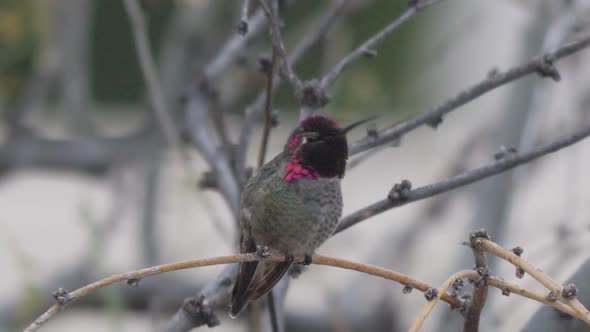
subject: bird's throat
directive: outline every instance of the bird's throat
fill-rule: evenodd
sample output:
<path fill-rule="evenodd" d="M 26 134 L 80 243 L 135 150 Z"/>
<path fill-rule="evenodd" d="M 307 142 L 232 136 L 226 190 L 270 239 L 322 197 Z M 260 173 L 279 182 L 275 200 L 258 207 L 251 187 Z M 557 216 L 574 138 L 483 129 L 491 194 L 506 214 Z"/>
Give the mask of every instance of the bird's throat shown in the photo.
<path fill-rule="evenodd" d="M 312 180 L 319 178 L 320 174 L 313 170 L 308 167 L 302 166 L 300 158 L 294 157 L 285 167 L 286 174 L 284 178 L 285 182 L 292 182 L 304 178 Z"/>

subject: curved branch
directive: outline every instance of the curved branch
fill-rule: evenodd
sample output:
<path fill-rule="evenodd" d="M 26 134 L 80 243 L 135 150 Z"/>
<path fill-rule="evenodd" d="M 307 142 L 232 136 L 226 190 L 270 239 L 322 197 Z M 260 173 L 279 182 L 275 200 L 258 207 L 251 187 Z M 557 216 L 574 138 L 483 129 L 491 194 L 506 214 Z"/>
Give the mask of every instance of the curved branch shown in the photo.
<path fill-rule="evenodd" d="M 126 282 L 131 285 L 136 285 L 145 277 L 174 271 L 215 265 L 264 260 L 281 262 L 285 260 L 285 255 L 271 254 L 265 257 L 261 257 L 254 253 L 249 253 L 202 259 L 197 259 L 161 265 L 114 275 L 92 283 L 71 292 L 60 289 L 54 294 L 58 302 L 51 307 L 31 324 L 24 332 L 30 332 L 35 331 L 43 325 L 56 314 L 60 312 L 66 305 L 99 289 L 120 282 Z M 391 280 L 422 291 L 428 290 L 431 286 L 401 273 L 372 265 L 319 255 L 313 255 L 312 264 L 332 266 L 361 272 Z M 442 299 L 455 307 L 461 306 L 459 300 L 443 294 Z M 305 256 L 296 256 L 295 262 L 305 262 Z"/>
<path fill-rule="evenodd" d="M 489 253 L 505 260 L 517 267 L 522 269 L 549 290 L 558 298 L 560 297 L 564 299 L 567 305 L 576 313 L 575 317 L 579 318 L 587 324 L 590 325 L 590 312 L 577 298 L 574 294 L 568 295 L 564 293 L 564 287 L 543 271 L 514 253 L 507 250 L 495 243 L 489 240 L 481 239 L 479 244 L 481 248 Z"/>
<path fill-rule="evenodd" d="M 494 276 L 490 276 L 486 279 L 488 286 L 492 286 L 501 290 L 507 294 L 513 293 L 544 304 L 551 306 L 557 310 L 570 315 L 577 318 L 582 319 L 580 315 L 575 312 L 567 305 L 559 301 L 549 301 L 546 296 L 527 289 L 515 284 L 506 281 L 498 277 Z"/>
<path fill-rule="evenodd" d="M 458 279 L 467 277 L 471 278 L 475 278 L 479 277 L 477 273 L 471 270 L 465 270 L 456 273 L 444 282 L 440 289 L 437 289 L 437 293 L 436 297 L 428 301 L 428 302 L 424 307 L 420 314 L 409 329 L 410 332 L 416 332 L 420 329 L 424 322 L 427 317 L 441 298 L 441 297 L 445 295 L 450 286 Z"/>

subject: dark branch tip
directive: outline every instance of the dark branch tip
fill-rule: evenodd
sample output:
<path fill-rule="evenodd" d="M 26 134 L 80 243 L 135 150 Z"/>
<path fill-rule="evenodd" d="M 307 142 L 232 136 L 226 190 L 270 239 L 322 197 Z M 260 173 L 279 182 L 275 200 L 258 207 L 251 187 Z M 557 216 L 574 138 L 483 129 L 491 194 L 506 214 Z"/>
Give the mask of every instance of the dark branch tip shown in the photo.
<path fill-rule="evenodd" d="M 215 175 L 210 171 L 205 171 L 207 172 L 203 172 L 202 176 L 199 180 L 198 183 L 198 187 L 202 189 L 213 189 L 217 187 L 217 183 Z"/>
<path fill-rule="evenodd" d="M 214 327 L 219 325 L 220 321 L 211 308 L 206 302 L 207 302 L 203 295 L 197 295 L 197 298 L 185 298 L 183 303 L 182 310 L 196 323 L 206 324 L 209 328 Z"/>
<path fill-rule="evenodd" d="M 517 246 L 512 249 L 511 248 L 511 253 L 512 252 L 516 255 L 520 257 L 524 253 L 524 249 L 520 246 Z"/>
<path fill-rule="evenodd" d="M 413 288 L 411 286 L 407 285 L 405 285 L 402 289 L 402 293 L 405 294 L 410 294 L 412 292 Z"/>
<path fill-rule="evenodd" d="M 244 21 L 241 21 L 236 27 L 237 33 L 243 36 L 247 34 L 249 29 L 248 26 L 248 22 Z"/>
<path fill-rule="evenodd" d="M 128 278 L 126 282 L 128 286 L 136 288 L 138 287 L 142 279 L 143 278 Z"/>
<path fill-rule="evenodd" d="M 511 291 L 506 287 L 502 287 L 502 289 L 501 287 L 502 295 L 506 296 L 510 296 L 511 295 Z"/>
<path fill-rule="evenodd" d="M 495 160 L 501 160 L 514 155 L 518 152 L 516 148 L 513 146 L 509 146 L 507 147 L 503 145 L 501 145 L 498 152 L 497 151 L 494 155 Z"/>
<path fill-rule="evenodd" d="M 378 52 L 376 50 L 372 49 L 363 49 L 362 51 L 363 55 L 369 58 L 375 58 L 378 54 Z"/>
<path fill-rule="evenodd" d="M 402 202 L 408 200 L 410 191 L 411 191 L 412 185 L 410 181 L 406 179 L 405 179 L 398 183 L 394 184 L 394 185 L 388 194 L 388 199 L 395 202 Z"/>
<path fill-rule="evenodd" d="M 73 300 L 73 296 L 66 290 L 63 288 L 58 288 L 57 290 L 52 293 L 52 295 L 57 302 L 61 305 L 64 305 L 68 303 Z"/>
<path fill-rule="evenodd" d="M 301 88 L 296 90 L 296 96 L 299 101 L 300 105 L 304 107 L 308 107 L 314 109 L 318 109 L 323 107 L 329 103 L 329 98 L 325 90 L 320 86 L 320 82 L 315 79 L 303 82 Z"/>
<path fill-rule="evenodd" d="M 536 67 L 536 71 L 539 76 L 544 78 L 548 77 L 552 79 L 556 82 L 561 81 L 561 76 L 556 68 L 553 63 L 555 59 L 554 55 L 548 54 L 543 56 L 541 60 L 537 63 Z"/>
<path fill-rule="evenodd" d="M 430 127 L 434 129 L 437 129 L 443 122 L 443 118 L 442 116 L 439 116 L 435 117 L 426 121 L 426 124 Z"/>
<path fill-rule="evenodd" d="M 494 67 L 495 68 L 490 69 L 487 74 L 487 77 L 490 79 L 494 78 L 498 76 L 500 72 L 499 69 Z"/>
<path fill-rule="evenodd" d="M 197 86 L 198 90 L 204 95 L 208 98 L 213 101 L 215 101 L 219 99 L 219 92 L 217 88 L 213 85 L 207 77 L 203 77 L 198 83 Z M 190 92 L 187 92 L 184 97 L 187 102 L 190 97 Z"/>
<path fill-rule="evenodd" d="M 258 57 L 259 71 L 265 74 L 265 75 L 269 75 L 271 74 L 273 69 L 272 66 L 272 62 L 271 57 L 267 54 L 260 54 Z"/>
<path fill-rule="evenodd" d="M 427 301 L 431 301 L 438 297 L 438 290 L 435 288 L 428 288 L 424 293 L 424 297 L 425 297 Z"/>
<path fill-rule="evenodd" d="M 278 127 L 280 124 L 280 119 L 279 112 L 276 110 L 272 110 L 271 115 L 271 127 L 274 128 Z"/>
<path fill-rule="evenodd" d="M 481 230 L 474 231 L 470 233 L 470 240 L 479 239 L 483 239 L 490 240 L 491 238 L 485 229 L 479 229 Z"/>
<path fill-rule="evenodd" d="M 572 283 L 565 286 L 564 287 L 562 291 L 562 297 L 565 299 L 569 299 L 573 298 L 577 296 L 578 290 L 575 284 Z"/>
<path fill-rule="evenodd" d="M 374 124 L 372 124 L 367 127 L 367 136 L 372 139 L 374 140 L 378 138 L 379 136 L 379 132 Z"/>
<path fill-rule="evenodd" d="M 474 282 L 475 287 L 479 288 L 488 286 L 487 285 L 487 280 L 490 275 L 490 269 L 487 267 L 478 267 L 477 266 L 476 271 L 480 276 L 477 281 L 476 279 Z"/>

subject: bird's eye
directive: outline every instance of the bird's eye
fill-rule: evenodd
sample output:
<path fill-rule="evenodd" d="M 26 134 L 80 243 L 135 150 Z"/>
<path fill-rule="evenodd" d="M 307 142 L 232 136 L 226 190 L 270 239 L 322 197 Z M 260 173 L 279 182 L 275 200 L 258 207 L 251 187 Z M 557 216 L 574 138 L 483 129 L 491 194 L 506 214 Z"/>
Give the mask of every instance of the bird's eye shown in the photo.
<path fill-rule="evenodd" d="M 319 135 L 316 133 L 306 133 L 302 136 L 301 141 L 302 139 L 302 144 L 308 143 L 315 142 L 319 140 Z"/>

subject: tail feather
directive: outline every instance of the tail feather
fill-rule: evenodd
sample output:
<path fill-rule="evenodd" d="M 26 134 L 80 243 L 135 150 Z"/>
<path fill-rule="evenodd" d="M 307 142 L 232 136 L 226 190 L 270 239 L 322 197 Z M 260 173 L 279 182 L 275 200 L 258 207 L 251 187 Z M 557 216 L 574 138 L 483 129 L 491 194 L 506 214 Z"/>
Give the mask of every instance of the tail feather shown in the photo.
<path fill-rule="evenodd" d="M 294 262 L 242 262 L 240 267 L 232 295 L 230 314 L 233 318 L 237 317 L 244 308 L 251 302 L 261 297 L 270 291 L 280 280 L 289 269 Z M 255 265 L 248 265 L 255 263 Z"/>
<path fill-rule="evenodd" d="M 241 262 L 239 268 L 237 277 L 233 288 L 231 301 L 230 316 L 235 319 L 239 314 L 245 307 L 248 303 L 246 298 L 247 292 L 253 279 L 259 264 L 258 260 L 253 262 Z"/>

